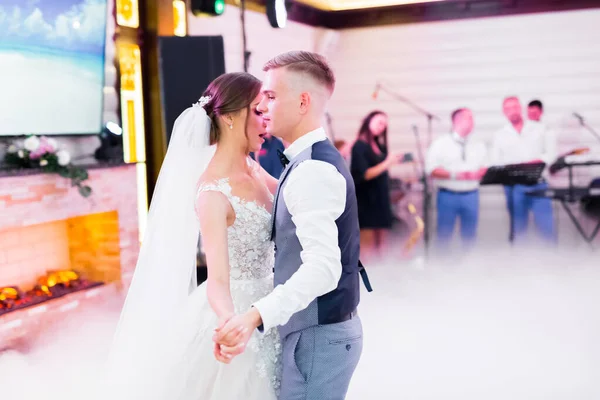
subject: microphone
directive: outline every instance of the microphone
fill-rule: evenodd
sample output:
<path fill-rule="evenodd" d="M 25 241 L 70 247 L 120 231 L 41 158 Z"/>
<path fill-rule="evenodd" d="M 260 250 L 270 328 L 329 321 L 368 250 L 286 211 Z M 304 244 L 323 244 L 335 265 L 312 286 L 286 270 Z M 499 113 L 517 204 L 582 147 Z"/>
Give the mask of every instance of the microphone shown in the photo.
<path fill-rule="evenodd" d="M 377 83 L 373 92 L 372 95 L 373 100 L 376 100 L 378 96 L 378 93 L 380 89 L 380 85 L 381 84 Z"/>

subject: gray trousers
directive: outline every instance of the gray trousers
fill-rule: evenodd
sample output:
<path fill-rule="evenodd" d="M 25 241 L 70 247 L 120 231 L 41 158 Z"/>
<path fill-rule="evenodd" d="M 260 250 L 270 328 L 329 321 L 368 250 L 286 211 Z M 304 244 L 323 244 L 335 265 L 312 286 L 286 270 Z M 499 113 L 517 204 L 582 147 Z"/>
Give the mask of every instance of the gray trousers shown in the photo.
<path fill-rule="evenodd" d="M 340 400 L 345 398 L 351 378 L 362 354 L 363 342 L 362 324 L 358 316 L 349 320 L 335 324 L 314 326 L 291 334 L 282 339 L 283 349 L 282 361 L 283 365 L 280 396 L 278 400 Z"/>

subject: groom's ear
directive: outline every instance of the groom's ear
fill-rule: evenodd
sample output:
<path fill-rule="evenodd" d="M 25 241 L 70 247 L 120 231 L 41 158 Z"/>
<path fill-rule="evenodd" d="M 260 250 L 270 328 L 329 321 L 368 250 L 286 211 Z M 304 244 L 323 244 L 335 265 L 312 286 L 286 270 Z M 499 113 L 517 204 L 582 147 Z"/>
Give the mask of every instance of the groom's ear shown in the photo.
<path fill-rule="evenodd" d="M 306 114 L 309 108 L 310 103 L 311 101 L 310 94 L 307 92 L 302 92 L 300 95 L 300 113 L 302 114 Z"/>

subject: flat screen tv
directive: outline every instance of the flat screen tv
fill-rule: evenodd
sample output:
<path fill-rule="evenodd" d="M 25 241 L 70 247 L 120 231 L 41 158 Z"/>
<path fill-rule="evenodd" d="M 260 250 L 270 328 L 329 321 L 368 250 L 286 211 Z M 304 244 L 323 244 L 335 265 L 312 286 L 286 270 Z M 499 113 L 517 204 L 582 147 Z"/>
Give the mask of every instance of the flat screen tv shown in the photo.
<path fill-rule="evenodd" d="M 103 107 L 104 63 L 107 11 L 106 0 L 0 0 L 0 136 L 29 134 L 46 135 L 95 134 L 101 132 Z"/>

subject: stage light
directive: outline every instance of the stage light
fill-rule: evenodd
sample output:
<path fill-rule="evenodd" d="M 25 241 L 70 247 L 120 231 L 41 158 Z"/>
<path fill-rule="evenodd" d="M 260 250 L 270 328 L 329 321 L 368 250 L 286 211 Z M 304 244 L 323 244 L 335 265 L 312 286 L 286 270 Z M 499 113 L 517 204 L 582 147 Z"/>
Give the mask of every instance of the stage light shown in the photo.
<path fill-rule="evenodd" d="M 172 4 L 173 4 L 173 15 L 174 35 L 177 36 L 183 37 L 187 35 L 187 17 L 186 2 L 182 0 L 174 0 Z"/>
<path fill-rule="evenodd" d="M 215 16 L 223 14 L 225 7 L 225 0 L 191 0 L 191 10 L 194 15 L 202 14 L 206 14 Z"/>
<path fill-rule="evenodd" d="M 102 161 L 123 161 L 124 157 L 123 150 L 122 128 L 117 124 L 113 122 L 107 122 L 105 126 L 100 133 L 99 138 L 101 143 L 100 147 L 96 149 L 94 155 L 97 160 Z"/>
<path fill-rule="evenodd" d="M 126 27 L 135 28 L 139 28 L 139 11 L 138 0 L 116 0 L 116 20 L 118 25 Z"/>
<path fill-rule="evenodd" d="M 146 162 L 146 153 L 145 134 L 141 66 L 141 53 L 139 45 L 125 42 L 117 42 L 117 51 L 119 62 L 121 89 L 120 87 L 122 129 L 124 161 L 128 163 Z"/>
<path fill-rule="evenodd" d="M 113 134 L 118 136 L 122 135 L 122 128 L 117 124 L 113 122 L 107 122 L 105 126 L 107 130 L 111 132 Z"/>
<path fill-rule="evenodd" d="M 267 0 L 266 5 L 266 11 L 269 22 L 272 27 L 277 28 L 283 28 L 286 26 L 287 18 L 287 13 L 286 0 Z"/>

